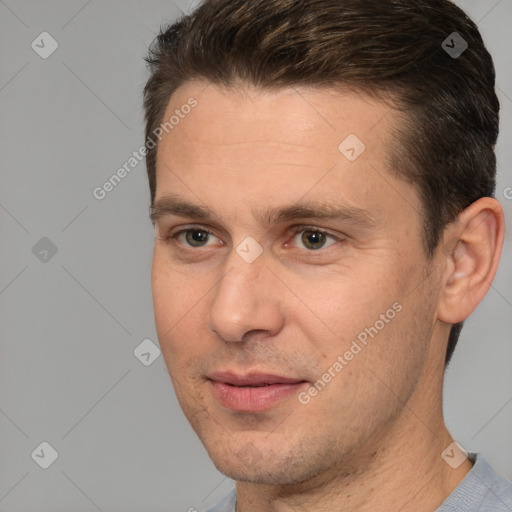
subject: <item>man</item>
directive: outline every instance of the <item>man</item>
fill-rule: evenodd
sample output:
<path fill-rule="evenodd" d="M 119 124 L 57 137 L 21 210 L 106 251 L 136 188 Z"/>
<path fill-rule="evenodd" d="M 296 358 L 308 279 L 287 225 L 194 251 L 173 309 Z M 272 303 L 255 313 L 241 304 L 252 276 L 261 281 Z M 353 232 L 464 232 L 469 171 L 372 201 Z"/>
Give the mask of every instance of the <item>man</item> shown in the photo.
<path fill-rule="evenodd" d="M 454 441 L 443 420 L 442 399 L 443 377 L 464 321 L 486 294 L 496 273 L 504 239 L 504 213 L 494 194 L 499 105 L 494 90 L 494 66 L 475 25 L 457 6 L 445 0 L 209 0 L 162 32 L 152 46 L 148 60 L 151 74 L 145 89 L 147 164 L 151 195 L 151 215 L 156 231 L 152 276 L 155 317 L 160 345 L 179 403 L 217 468 L 236 482 L 236 488 L 214 512 L 320 511 L 512 511 L 512 484 L 495 474 L 481 455 L 467 453 Z"/>

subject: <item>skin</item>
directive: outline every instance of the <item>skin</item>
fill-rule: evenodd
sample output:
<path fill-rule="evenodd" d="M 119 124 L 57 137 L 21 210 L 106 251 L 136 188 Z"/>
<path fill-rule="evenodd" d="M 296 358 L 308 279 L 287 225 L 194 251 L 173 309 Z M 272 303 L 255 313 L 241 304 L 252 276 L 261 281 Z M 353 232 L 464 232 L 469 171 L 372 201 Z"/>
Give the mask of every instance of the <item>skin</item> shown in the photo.
<path fill-rule="evenodd" d="M 162 352 L 182 409 L 218 469 L 237 482 L 238 511 L 357 511 L 436 510 L 472 467 L 468 458 L 455 470 L 440 457 L 453 440 L 443 421 L 442 396 L 445 352 L 450 325 L 466 318 L 485 295 L 495 274 L 504 238 L 503 210 L 497 201 L 488 197 L 475 202 L 445 229 L 438 251 L 430 261 L 425 255 L 421 230 L 421 205 L 416 188 L 400 179 L 388 168 L 387 157 L 399 116 L 384 103 L 355 91 L 298 88 L 264 91 L 241 85 L 228 89 L 192 81 L 172 94 L 165 119 L 192 96 L 199 102 L 196 108 L 161 139 L 158 149 L 156 201 L 171 193 L 187 202 L 212 209 L 216 216 L 207 222 L 187 215 L 156 215 L 152 285 L 156 325 Z M 359 335 L 397 302 L 402 308 L 307 405 L 293 396 L 260 413 L 232 412 L 214 399 L 208 377 L 213 371 L 266 372 L 316 382 Z M 364 210 L 374 220 L 371 226 L 346 219 L 303 218 L 266 224 L 261 212 L 307 200 L 347 205 Z M 350 134 L 356 134 L 367 148 L 355 161 L 349 161 L 337 147 Z M 246 263 L 235 250 L 250 235 L 264 251 L 253 263 Z M 184 234 L 166 241 L 167 236 L 191 227 L 212 232 L 201 247 L 193 247 Z M 328 231 L 324 246 L 314 250 L 304 243 L 304 225 Z"/>

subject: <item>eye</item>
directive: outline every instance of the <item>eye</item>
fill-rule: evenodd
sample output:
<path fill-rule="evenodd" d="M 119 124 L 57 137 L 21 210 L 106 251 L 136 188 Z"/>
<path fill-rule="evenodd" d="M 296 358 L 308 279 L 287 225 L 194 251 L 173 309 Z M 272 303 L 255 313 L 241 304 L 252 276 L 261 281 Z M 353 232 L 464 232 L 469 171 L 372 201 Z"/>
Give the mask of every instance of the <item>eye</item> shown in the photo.
<path fill-rule="evenodd" d="M 326 232 L 313 227 L 301 227 L 296 230 L 296 233 L 293 239 L 295 245 L 300 241 L 306 249 L 317 250 L 326 248 L 340 240 Z"/>
<path fill-rule="evenodd" d="M 201 228 L 190 228 L 181 230 L 173 234 L 168 237 L 168 241 L 176 240 L 183 245 L 196 248 L 205 246 L 212 245 L 211 241 L 211 237 L 218 238 L 209 231 L 205 229 Z"/>

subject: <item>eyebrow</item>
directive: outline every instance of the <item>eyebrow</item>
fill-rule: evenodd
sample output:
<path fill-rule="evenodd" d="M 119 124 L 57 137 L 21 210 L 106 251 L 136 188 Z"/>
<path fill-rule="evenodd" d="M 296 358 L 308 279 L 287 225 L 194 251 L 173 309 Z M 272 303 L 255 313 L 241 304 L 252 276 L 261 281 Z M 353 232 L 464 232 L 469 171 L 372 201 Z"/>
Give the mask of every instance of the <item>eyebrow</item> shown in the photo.
<path fill-rule="evenodd" d="M 347 221 L 363 227 L 374 228 L 377 223 L 373 216 L 366 210 L 349 205 L 343 205 L 330 201 L 315 201 L 309 200 L 263 211 L 259 210 L 252 210 L 253 215 L 261 225 L 267 226 L 293 220 L 310 218 L 315 219 L 331 219 Z M 173 194 L 162 197 L 155 201 L 150 210 L 150 218 L 153 224 L 157 223 L 161 218 L 172 215 L 176 216 L 193 218 L 199 221 L 208 222 L 214 222 L 221 217 L 208 207 L 191 203 Z"/>

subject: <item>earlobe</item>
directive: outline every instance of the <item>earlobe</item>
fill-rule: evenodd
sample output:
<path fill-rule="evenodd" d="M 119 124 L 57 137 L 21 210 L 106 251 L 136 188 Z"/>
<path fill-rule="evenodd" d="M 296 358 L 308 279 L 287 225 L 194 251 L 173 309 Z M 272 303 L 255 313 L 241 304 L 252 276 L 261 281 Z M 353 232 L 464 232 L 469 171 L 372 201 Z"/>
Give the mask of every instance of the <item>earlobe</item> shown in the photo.
<path fill-rule="evenodd" d="M 454 324 L 465 320 L 474 310 L 488 291 L 496 274 L 503 245 L 505 232 L 503 208 L 496 199 L 486 197 L 480 199 L 473 203 L 459 215 L 457 221 L 448 226 L 444 235 L 444 250 L 439 255 L 445 267 L 442 295 L 438 312 L 438 319 L 444 322 Z"/>

